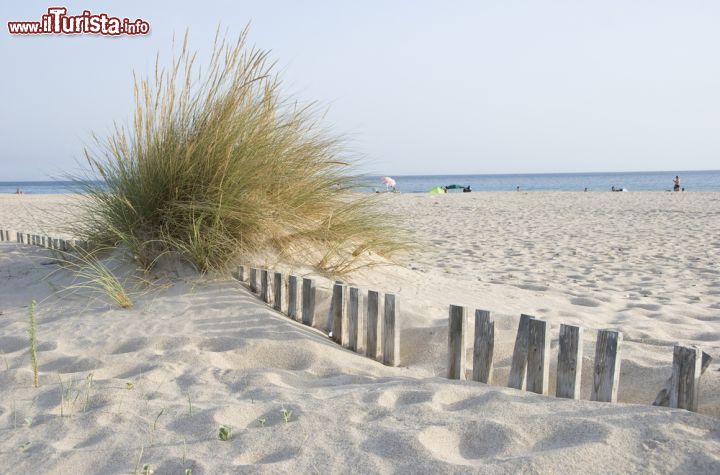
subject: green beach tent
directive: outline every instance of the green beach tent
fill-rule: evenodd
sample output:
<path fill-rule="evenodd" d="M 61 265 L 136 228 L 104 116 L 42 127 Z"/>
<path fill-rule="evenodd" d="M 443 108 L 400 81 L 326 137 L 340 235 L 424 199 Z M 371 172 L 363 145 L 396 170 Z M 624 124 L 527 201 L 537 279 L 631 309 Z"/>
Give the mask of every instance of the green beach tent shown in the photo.
<path fill-rule="evenodd" d="M 442 187 L 439 186 L 432 188 L 430 191 L 431 194 L 444 194 L 445 192 Z"/>

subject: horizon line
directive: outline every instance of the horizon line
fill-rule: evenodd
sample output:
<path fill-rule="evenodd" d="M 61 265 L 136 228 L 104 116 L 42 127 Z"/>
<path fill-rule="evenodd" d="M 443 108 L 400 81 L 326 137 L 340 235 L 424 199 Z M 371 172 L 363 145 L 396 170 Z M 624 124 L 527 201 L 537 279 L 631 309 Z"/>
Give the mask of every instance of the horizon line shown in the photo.
<path fill-rule="evenodd" d="M 361 173 L 360 176 L 370 176 L 368 177 L 385 176 L 419 177 L 440 176 L 507 176 L 540 175 L 585 175 L 618 174 L 649 173 L 657 174 L 664 173 L 707 172 L 720 173 L 720 169 L 686 169 L 684 170 L 640 170 L 618 171 L 586 171 L 564 172 L 516 172 L 512 173 L 506 172 L 478 173 L 434 173 L 412 174 L 397 174 L 393 173 L 384 175 L 373 172 L 369 173 Z M 31 183 L 35 182 L 50 183 L 71 183 L 73 180 L 41 179 L 28 179 L 12 180 L 0 179 L 0 183 Z M 92 180 L 95 181 L 103 181 L 101 180 Z"/>

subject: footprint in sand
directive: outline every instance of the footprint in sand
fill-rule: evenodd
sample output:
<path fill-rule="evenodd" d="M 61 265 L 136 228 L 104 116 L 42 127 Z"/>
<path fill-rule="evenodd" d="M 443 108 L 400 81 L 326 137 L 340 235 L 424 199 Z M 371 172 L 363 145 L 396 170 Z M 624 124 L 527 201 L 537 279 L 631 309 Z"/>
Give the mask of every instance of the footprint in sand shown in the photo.
<path fill-rule="evenodd" d="M 482 459 L 499 455 L 510 456 L 521 452 L 527 449 L 527 444 L 523 436 L 507 426 L 491 421 L 474 421 L 458 426 L 431 426 L 421 431 L 418 435 L 419 442 L 438 459 L 452 464 L 470 466 L 482 463 Z"/>
<path fill-rule="evenodd" d="M 602 304 L 599 301 L 592 298 L 586 297 L 578 297 L 570 299 L 570 303 L 578 306 L 593 307 L 598 307 Z"/>

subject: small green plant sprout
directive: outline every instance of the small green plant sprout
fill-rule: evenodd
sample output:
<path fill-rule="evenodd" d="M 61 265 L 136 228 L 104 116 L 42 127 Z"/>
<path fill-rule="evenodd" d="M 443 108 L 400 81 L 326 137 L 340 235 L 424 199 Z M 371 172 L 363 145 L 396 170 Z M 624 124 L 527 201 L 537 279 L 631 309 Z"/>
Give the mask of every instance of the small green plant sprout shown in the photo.
<path fill-rule="evenodd" d="M 26 427 L 29 428 L 31 427 L 34 420 L 33 417 L 32 417 L 29 416 L 24 418 L 24 422 Z"/>
<path fill-rule="evenodd" d="M 184 474 L 185 475 L 192 475 L 192 469 L 185 469 Z"/>
<path fill-rule="evenodd" d="M 31 442 L 29 441 L 27 441 L 20 445 L 19 448 L 22 452 L 24 452 L 31 446 Z"/>
<path fill-rule="evenodd" d="M 30 304 L 29 315 L 29 339 L 31 363 L 33 374 L 33 383 L 35 388 L 39 387 L 37 352 L 36 331 L 36 308 L 37 302 L 33 299 Z"/>
<path fill-rule="evenodd" d="M 281 411 L 281 413 L 283 417 L 284 422 L 287 424 L 290 420 L 292 416 L 293 412 L 292 410 L 288 410 L 285 408 L 284 407 Z"/>
<path fill-rule="evenodd" d="M 133 472 L 133 475 L 139 475 L 141 474 L 140 470 L 140 466 L 142 459 L 144 451 L 144 445 L 141 445 L 137 459 Z M 149 469 L 149 464 L 147 464 L 143 466 L 143 470 L 147 466 Z"/>
<path fill-rule="evenodd" d="M 89 395 L 92 385 L 94 375 L 92 372 L 88 374 L 86 378 L 85 395 L 83 407 L 83 413 L 84 411 L 85 413 L 89 403 Z"/>
<path fill-rule="evenodd" d="M 133 382 L 126 382 L 125 387 L 125 389 L 129 391 L 134 389 L 135 387 Z"/>
<path fill-rule="evenodd" d="M 218 436 L 219 440 L 224 441 L 229 441 L 232 436 L 232 430 L 230 426 L 222 425 L 221 425 L 219 429 Z"/>
<path fill-rule="evenodd" d="M 263 417 L 263 418 L 258 419 L 259 426 L 261 427 L 265 427 L 266 422 L 266 418 Z"/>
<path fill-rule="evenodd" d="M 153 471 L 150 464 L 144 464 L 142 470 L 141 474 L 144 475 L 150 475 L 154 474 L 154 469 Z"/>
<path fill-rule="evenodd" d="M 152 441 L 154 441 L 155 434 L 157 429 L 157 424 L 159 419 L 162 415 L 164 412 L 164 408 L 162 408 L 159 412 L 155 418 L 152 426 L 151 437 L 150 439 L 152 444 Z"/>

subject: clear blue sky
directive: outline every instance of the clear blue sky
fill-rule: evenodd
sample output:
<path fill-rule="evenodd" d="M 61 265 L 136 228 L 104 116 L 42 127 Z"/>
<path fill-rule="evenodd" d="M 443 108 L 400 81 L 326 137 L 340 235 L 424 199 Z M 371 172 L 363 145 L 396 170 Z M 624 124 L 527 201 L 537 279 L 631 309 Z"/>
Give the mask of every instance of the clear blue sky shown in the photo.
<path fill-rule="evenodd" d="M 351 136 L 352 147 L 366 157 L 365 171 L 386 174 L 500 173 L 703 169 L 720 169 L 720 1 L 573 1 L 251 1 L 161 2 L 135 1 L 49 2 L 4 0 L 0 6 L 0 98 L 0 180 L 44 179 L 75 167 L 92 132 L 106 134 L 114 121 L 127 122 L 132 108 L 132 70 L 143 72 L 152 66 L 157 50 L 167 57 L 172 34 L 190 28 L 192 47 L 206 52 L 219 21 L 235 34 L 251 21 L 250 41 L 271 51 L 281 70 L 287 92 L 303 100 L 317 100 L 330 107 L 326 120 L 337 132 Z M 150 21 L 152 33 L 148 37 L 38 36 L 13 37 L 7 33 L 7 20 L 38 20 L 48 6 L 64 5 L 78 15 L 83 9 Z"/>

